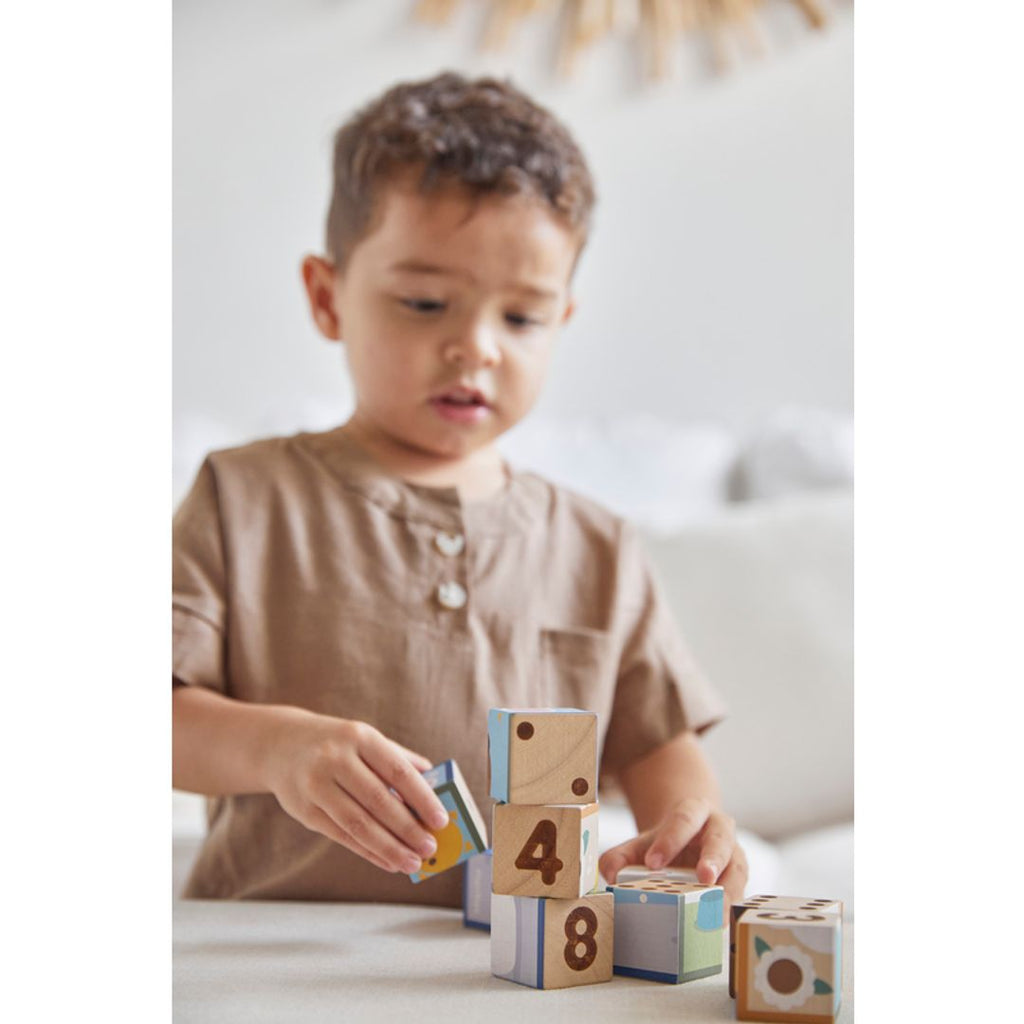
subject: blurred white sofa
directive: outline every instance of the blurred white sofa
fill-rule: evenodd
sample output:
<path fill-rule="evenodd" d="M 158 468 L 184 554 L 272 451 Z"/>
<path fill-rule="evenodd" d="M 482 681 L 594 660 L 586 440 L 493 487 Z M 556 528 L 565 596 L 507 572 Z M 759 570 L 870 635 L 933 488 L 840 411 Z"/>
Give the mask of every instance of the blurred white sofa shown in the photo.
<path fill-rule="evenodd" d="M 853 916 L 853 860 L 852 432 L 846 418 L 787 410 L 754 437 L 738 438 L 719 428 L 671 426 L 644 417 L 602 425 L 537 423 L 510 436 L 505 451 L 511 460 L 591 495 L 641 524 L 658 575 L 699 664 L 721 690 L 730 707 L 730 717 L 707 734 L 705 744 L 721 781 L 727 809 L 737 818 L 752 869 L 748 891 L 842 898 Z M 177 893 L 204 830 L 200 799 L 176 793 L 174 797 L 174 885 Z M 189 433 L 176 451 L 183 475 L 174 484 L 179 498 L 203 451 L 232 441 L 204 426 Z M 602 805 L 601 844 L 604 849 L 635 834 L 629 809 L 609 798 Z"/>
<path fill-rule="evenodd" d="M 853 597 L 852 490 L 807 493 L 732 506 L 705 522 L 693 524 L 673 534 L 648 537 L 649 550 L 676 616 L 699 664 L 719 688 L 730 706 L 730 717 L 706 733 L 705 745 L 721 782 L 725 804 L 744 830 L 752 868 L 750 891 L 842 898 L 853 912 Z"/>

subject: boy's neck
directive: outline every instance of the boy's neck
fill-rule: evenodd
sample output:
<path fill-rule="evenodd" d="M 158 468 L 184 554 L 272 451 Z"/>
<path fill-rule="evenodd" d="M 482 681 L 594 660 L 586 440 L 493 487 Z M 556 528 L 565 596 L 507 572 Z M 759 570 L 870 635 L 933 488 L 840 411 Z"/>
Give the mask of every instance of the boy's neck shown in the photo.
<path fill-rule="evenodd" d="M 443 457 L 405 445 L 368 427 L 356 413 L 342 428 L 343 433 L 367 453 L 384 471 L 409 483 L 427 487 L 456 489 L 463 501 L 479 501 L 493 496 L 504 488 L 508 480 L 507 468 L 496 446 L 492 444 L 462 456 Z"/>

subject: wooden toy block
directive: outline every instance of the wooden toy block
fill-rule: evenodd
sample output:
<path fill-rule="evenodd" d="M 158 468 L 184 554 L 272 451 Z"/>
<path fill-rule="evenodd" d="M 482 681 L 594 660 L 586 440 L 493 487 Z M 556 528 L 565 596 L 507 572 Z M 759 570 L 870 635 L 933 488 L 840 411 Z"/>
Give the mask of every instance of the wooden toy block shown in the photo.
<path fill-rule="evenodd" d="M 423 773 L 423 777 L 433 789 L 449 813 L 449 822 L 444 828 L 431 832 L 437 843 L 437 850 L 433 856 L 423 861 L 419 870 L 409 876 L 416 883 L 438 874 L 487 849 L 486 826 L 469 789 L 455 761 L 449 759 Z"/>
<path fill-rule="evenodd" d="M 779 911 L 796 911 L 830 913 L 842 916 L 843 906 L 841 901 L 821 898 L 766 895 L 755 895 L 733 904 L 730 913 L 729 942 L 729 993 L 731 997 L 736 998 L 736 945 L 737 921 L 750 909 L 765 909 Z"/>
<path fill-rule="evenodd" d="M 575 899 L 593 890 L 597 886 L 598 864 L 598 803 L 583 805 L 534 805 L 496 804 L 493 813 L 493 891 L 500 894 L 569 899 Z"/>
<path fill-rule="evenodd" d="M 620 870 L 616 877 L 616 884 L 622 884 L 629 881 L 635 881 L 649 879 L 662 879 L 698 883 L 696 869 L 671 867 L 654 870 L 642 865 L 628 865 Z"/>
<path fill-rule="evenodd" d="M 531 805 L 588 804 L 597 800 L 597 715 L 591 712 L 574 709 L 515 709 L 495 708 L 490 710 L 488 720 L 490 779 L 490 795 L 502 803 Z"/>
<path fill-rule="evenodd" d="M 492 851 L 488 850 L 470 857 L 466 861 L 463 879 L 463 925 L 490 932 L 490 921 L 492 884 Z"/>
<path fill-rule="evenodd" d="M 736 1015 L 739 1020 L 806 1022 L 813 1024 L 834 1024 L 840 1009 L 842 966 L 842 917 L 839 913 L 799 908 L 768 909 L 751 907 L 738 917 L 736 925 Z"/>
<path fill-rule="evenodd" d="M 724 907 L 724 891 L 723 887 L 656 878 L 620 883 L 607 887 L 615 901 L 614 973 L 623 975 L 676 984 L 720 973 L 723 967 Z"/>
<path fill-rule="evenodd" d="M 551 899 L 493 894 L 491 914 L 491 968 L 495 976 L 536 988 L 551 989 L 611 981 L 614 938 L 614 897 L 609 893 L 594 893 L 572 900 Z"/>

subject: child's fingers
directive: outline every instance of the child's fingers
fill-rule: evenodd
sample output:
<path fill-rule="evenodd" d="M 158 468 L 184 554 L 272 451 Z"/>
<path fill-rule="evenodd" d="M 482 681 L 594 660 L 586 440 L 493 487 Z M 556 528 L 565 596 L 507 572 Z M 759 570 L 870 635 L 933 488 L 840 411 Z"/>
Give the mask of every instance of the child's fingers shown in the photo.
<path fill-rule="evenodd" d="M 393 741 L 391 741 L 396 748 L 408 759 L 419 772 L 424 772 L 429 770 L 433 765 L 431 760 L 416 752 Z"/>
<path fill-rule="evenodd" d="M 733 857 L 716 883 L 724 887 L 725 893 L 725 913 L 728 914 L 731 905 L 742 900 L 749 875 L 749 869 L 746 857 L 741 847 L 737 845 L 734 849 Z"/>
<path fill-rule="evenodd" d="M 710 803 L 702 798 L 692 797 L 681 800 L 656 831 L 644 860 L 647 867 L 653 870 L 659 869 L 672 862 L 687 846 L 704 827 L 712 811 Z"/>
<path fill-rule="evenodd" d="M 700 855 L 697 864 L 698 880 L 703 884 L 714 884 L 731 860 L 735 846 L 735 824 L 730 817 L 715 810 L 709 815 L 701 837 Z"/>
<path fill-rule="evenodd" d="M 342 829 L 320 808 L 313 806 L 309 812 L 308 819 L 305 824 L 360 856 L 364 859 L 385 871 L 390 872 L 395 871 L 388 863 L 358 842 Z"/>
<path fill-rule="evenodd" d="M 420 869 L 422 858 L 415 851 L 406 846 L 367 813 L 365 809 L 347 792 L 334 782 L 315 798 L 320 807 L 342 832 L 388 865 L 388 870 L 410 873 Z"/>
<path fill-rule="evenodd" d="M 379 777 L 361 762 L 357 769 L 343 779 L 337 780 L 339 785 L 362 807 L 364 811 L 423 859 L 430 857 L 436 852 L 437 844 L 433 837 L 410 811 L 408 806 L 392 791 L 386 787 Z M 445 815 L 445 824 L 449 820 Z"/>
<path fill-rule="evenodd" d="M 642 863 L 647 849 L 651 841 L 651 834 L 644 834 L 619 845 L 605 852 L 599 859 L 599 871 L 603 878 L 610 884 L 614 884 L 619 871 L 628 865 Z"/>
<path fill-rule="evenodd" d="M 359 744 L 359 754 L 370 769 L 376 773 L 385 784 L 396 791 L 428 828 L 438 830 L 448 824 L 448 813 L 439 799 L 414 766 L 402 753 L 403 748 L 389 740 L 375 729 L 368 729 Z"/>

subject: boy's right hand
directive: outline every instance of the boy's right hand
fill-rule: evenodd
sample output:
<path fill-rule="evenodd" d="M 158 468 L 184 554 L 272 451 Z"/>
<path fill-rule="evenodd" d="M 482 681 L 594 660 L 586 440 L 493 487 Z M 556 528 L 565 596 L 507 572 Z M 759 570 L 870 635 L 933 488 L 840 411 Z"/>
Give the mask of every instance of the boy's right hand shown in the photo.
<path fill-rule="evenodd" d="M 436 850 L 436 841 L 427 829 L 441 829 L 449 822 L 447 811 L 420 773 L 432 767 L 428 759 L 392 741 L 367 723 L 305 712 L 281 729 L 267 756 L 267 785 L 285 811 L 307 828 L 329 837 L 387 872 L 414 873 Z"/>

